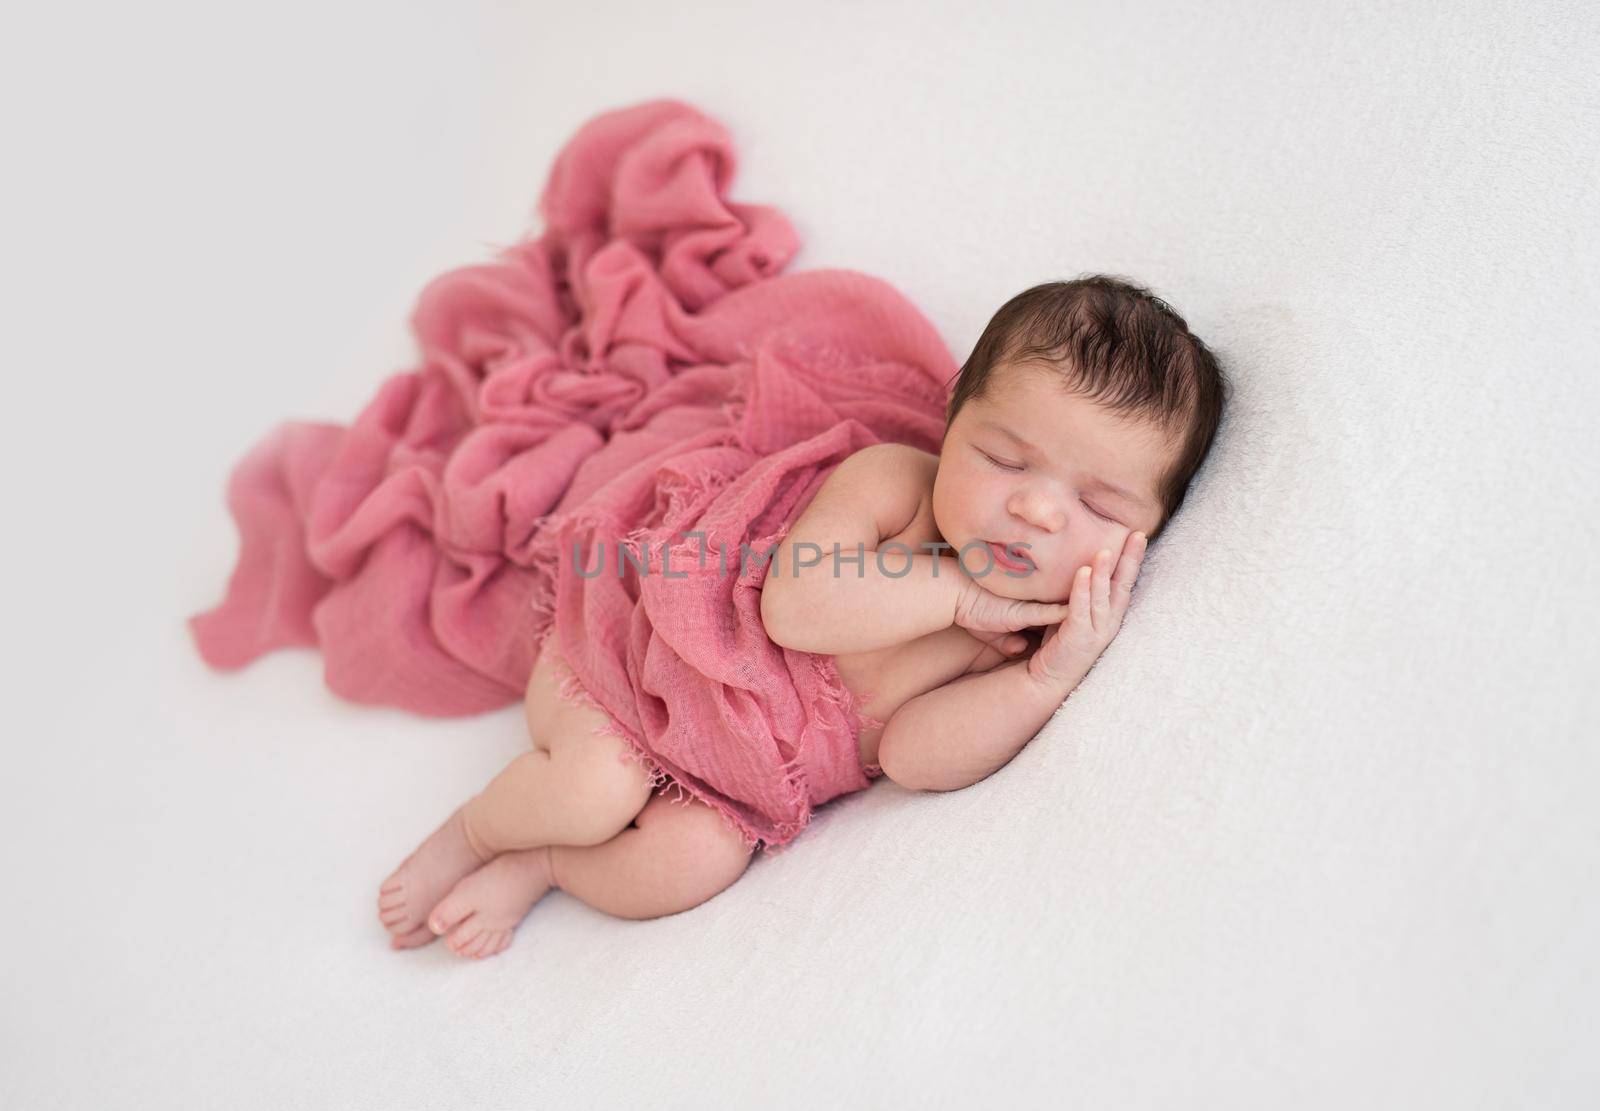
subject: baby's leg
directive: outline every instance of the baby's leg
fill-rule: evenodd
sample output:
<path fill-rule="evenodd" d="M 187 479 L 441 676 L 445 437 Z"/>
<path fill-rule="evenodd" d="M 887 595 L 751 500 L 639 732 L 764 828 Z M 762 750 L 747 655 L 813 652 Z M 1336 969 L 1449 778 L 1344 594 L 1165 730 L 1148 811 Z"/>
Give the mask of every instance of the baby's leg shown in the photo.
<path fill-rule="evenodd" d="M 745 870 L 752 856 L 738 833 L 727 827 L 713 809 L 693 798 L 686 805 L 669 799 L 670 787 L 664 787 L 633 820 L 638 828 L 628 827 L 602 845 L 584 847 L 559 845 L 504 853 L 458 882 L 427 918 L 432 933 L 446 935 L 446 944 L 459 955 L 482 959 L 504 950 L 529 909 L 556 885 L 593 907 L 621 918 L 644 919 L 677 913 L 701 904 L 731 885 Z"/>
<path fill-rule="evenodd" d="M 693 798 L 686 805 L 666 797 L 670 787 L 655 795 L 635 820 L 637 828 L 628 828 L 603 844 L 586 847 L 559 845 L 550 848 L 552 883 L 600 911 L 623 918 L 645 919 L 678 913 L 703 903 L 727 888 L 744 873 L 752 854 L 738 833 L 726 825 L 716 810 Z"/>
<path fill-rule="evenodd" d="M 501 853 L 556 844 L 597 845 L 616 835 L 644 807 L 651 793 L 650 775 L 640 765 L 619 760 L 627 740 L 595 731 L 608 718 L 594 707 L 559 699 L 559 682 L 570 672 L 552 645 L 546 647 L 532 672 L 525 702 L 535 750 L 513 760 L 484 790 L 461 806 L 393 872 L 380 888 L 379 915 L 396 948 L 409 948 L 433 940 L 427 922 L 429 912 L 456 883 Z"/>
<path fill-rule="evenodd" d="M 474 850 L 486 860 L 502 852 L 552 845 L 596 845 L 611 839 L 642 810 L 652 794 L 651 776 L 641 765 L 619 759 L 630 748 L 626 739 L 598 730 L 610 720 L 604 713 L 586 703 L 560 699 L 559 684 L 572 673 L 552 642 L 541 654 L 529 682 L 524 705 L 534 750 L 517 758 L 462 809 L 463 828 Z"/>

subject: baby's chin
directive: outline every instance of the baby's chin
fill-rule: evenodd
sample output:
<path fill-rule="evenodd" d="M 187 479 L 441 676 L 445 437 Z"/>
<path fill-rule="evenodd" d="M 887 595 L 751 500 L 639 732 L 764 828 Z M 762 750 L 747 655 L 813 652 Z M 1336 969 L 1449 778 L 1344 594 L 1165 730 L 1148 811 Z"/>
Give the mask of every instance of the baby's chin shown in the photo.
<path fill-rule="evenodd" d="M 987 574 L 971 576 L 988 592 L 1018 601 L 1034 601 L 1059 605 L 1067 603 L 1068 597 L 1050 589 L 1043 581 L 1043 577 L 1037 572 L 1027 575 L 1008 575 L 1004 570 L 994 569 Z"/>
<path fill-rule="evenodd" d="M 1056 588 L 1045 581 L 1045 575 L 1035 567 L 1024 573 L 1016 573 L 998 565 L 991 556 L 986 565 L 975 557 L 969 557 L 973 566 L 969 566 L 967 561 L 957 560 L 961 572 L 988 592 L 1017 601 L 1034 601 L 1060 605 L 1067 603 L 1070 592 L 1070 583 L 1064 588 Z M 970 541 L 975 545 L 981 541 Z"/>

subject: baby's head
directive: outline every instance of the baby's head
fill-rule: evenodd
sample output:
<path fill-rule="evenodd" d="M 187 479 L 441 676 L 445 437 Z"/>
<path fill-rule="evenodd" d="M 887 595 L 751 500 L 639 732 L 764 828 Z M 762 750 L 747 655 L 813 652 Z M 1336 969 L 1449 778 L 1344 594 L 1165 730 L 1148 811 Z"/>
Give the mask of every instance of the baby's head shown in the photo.
<path fill-rule="evenodd" d="M 995 313 L 960 372 L 950 401 L 933 494 L 934 524 L 957 552 L 976 541 L 962 561 L 985 589 L 1007 597 L 1058 602 L 1067 599 L 1075 571 L 1104 547 L 1118 557 L 1129 534 L 1142 530 L 1153 543 L 1177 510 L 1212 445 L 1230 388 L 1216 358 L 1179 315 L 1148 290 L 1114 277 L 1098 275 L 1036 286 L 1013 297 Z M 1009 574 L 997 563 L 984 575 L 983 541 L 1024 550 L 1034 565 L 1026 576 Z"/>

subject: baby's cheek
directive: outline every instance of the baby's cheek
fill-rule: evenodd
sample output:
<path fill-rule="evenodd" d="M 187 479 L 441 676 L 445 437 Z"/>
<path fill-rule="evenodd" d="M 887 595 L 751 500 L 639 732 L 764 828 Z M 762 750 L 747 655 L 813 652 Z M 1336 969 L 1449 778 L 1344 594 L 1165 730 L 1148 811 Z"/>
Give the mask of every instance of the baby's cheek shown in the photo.
<path fill-rule="evenodd" d="M 1067 594 L 1072 588 L 1072 583 L 1062 583 L 1061 576 L 1050 573 L 1035 572 L 1025 580 L 1010 580 L 1027 588 L 1027 594 L 1039 602 L 1049 602 L 1060 605 L 1067 600 Z"/>

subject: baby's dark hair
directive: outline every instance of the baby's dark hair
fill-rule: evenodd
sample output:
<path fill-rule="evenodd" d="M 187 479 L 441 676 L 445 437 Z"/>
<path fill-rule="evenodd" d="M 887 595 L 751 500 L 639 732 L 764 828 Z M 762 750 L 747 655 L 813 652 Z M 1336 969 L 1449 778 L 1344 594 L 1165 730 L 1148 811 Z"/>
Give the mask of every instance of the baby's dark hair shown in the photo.
<path fill-rule="evenodd" d="M 1005 364 L 1036 363 L 1061 371 L 1066 388 L 1127 417 L 1155 422 L 1180 449 L 1158 484 L 1162 518 L 1147 539 L 1153 543 L 1178 510 L 1213 443 L 1231 387 L 1215 356 L 1170 306 L 1147 289 L 1115 276 L 1096 274 L 1069 281 L 1040 284 L 1015 295 L 994 314 L 959 373 L 948 404 L 945 433 L 967 400 L 985 397 L 994 371 Z"/>

